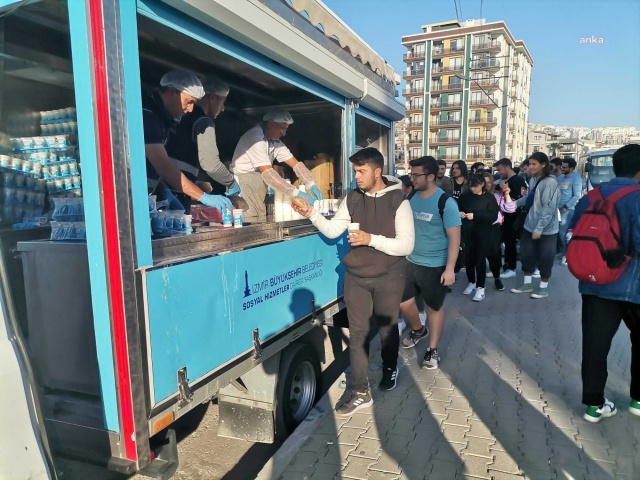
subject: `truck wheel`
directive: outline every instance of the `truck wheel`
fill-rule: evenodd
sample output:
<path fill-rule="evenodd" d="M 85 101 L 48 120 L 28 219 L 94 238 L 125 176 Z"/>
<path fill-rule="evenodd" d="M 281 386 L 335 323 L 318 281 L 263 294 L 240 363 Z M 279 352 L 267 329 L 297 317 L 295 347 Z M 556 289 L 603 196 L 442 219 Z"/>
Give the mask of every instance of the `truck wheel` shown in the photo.
<path fill-rule="evenodd" d="M 320 387 L 320 369 L 318 357 L 311 346 L 301 343 L 297 343 L 290 346 L 282 353 L 281 357 L 278 381 L 276 403 L 276 437 L 283 437 L 293 432 L 297 426 L 307 415 L 315 404 L 319 395 Z"/>

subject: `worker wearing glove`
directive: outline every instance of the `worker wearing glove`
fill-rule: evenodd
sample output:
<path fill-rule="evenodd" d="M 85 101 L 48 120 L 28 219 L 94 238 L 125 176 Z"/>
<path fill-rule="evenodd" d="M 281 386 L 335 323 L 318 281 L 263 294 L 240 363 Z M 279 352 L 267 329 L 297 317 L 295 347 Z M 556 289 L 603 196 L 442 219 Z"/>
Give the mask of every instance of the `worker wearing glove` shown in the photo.
<path fill-rule="evenodd" d="M 240 195 L 241 191 L 239 184 L 234 180 L 232 184 L 227 188 L 227 192 L 225 194 L 228 196 L 236 196 Z"/>
<path fill-rule="evenodd" d="M 314 197 L 307 193 L 302 191 L 298 191 L 297 197 L 299 197 L 303 198 L 311 205 L 313 205 L 316 199 Z"/>
<path fill-rule="evenodd" d="M 204 193 L 201 198 L 198 199 L 199 202 L 205 205 L 216 209 L 222 213 L 227 209 L 232 210 L 233 208 L 232 202 L 224 196 L 220 195 L 212 195 Z"/>
<path fill-rule="evenodd" d="M 289 125 L 293 124 L 293 120 L 289 112 L 277 109 L 268 111 L 263 117 L 263 121 L 246 132 L 241 138 L 234 152 L 231 169 L 242 190 L 242 197 L 250 207 L 243 213 L 245 221 L 253 223 L 266 223 L 266 212 L 265 197 L 269 187 L 291 197 L 302 196 L 310 203 L 323 198 L 322 194 L 316 185 L 313 177 L 305 165 L 297 160 L 279 138 L 285 135 Z M 300 180 L 307 187 L 311 195 L 301 191 L 292 184 L 286 182 L 273 168 L 272 164 L 274 160 L 289 165 Z"/>

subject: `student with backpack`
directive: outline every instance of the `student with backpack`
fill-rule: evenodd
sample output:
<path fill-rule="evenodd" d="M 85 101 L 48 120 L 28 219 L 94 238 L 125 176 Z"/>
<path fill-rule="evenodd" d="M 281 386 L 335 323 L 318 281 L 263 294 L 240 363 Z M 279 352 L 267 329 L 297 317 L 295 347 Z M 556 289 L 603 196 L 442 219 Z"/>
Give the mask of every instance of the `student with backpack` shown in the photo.
<path fill-rule="evenodd" d="M 555 178 L 551 173 L 549 157 L 542 152 L 534 152 L 529 158 L 529 172 L 535 180 L 526 197 L 520 199 L 515 203 L 519 207 L 524 207 L 527 211 L 522 235 L 520 240 L 522 268 L 524 275 L 524 282 L 521 286 L 511 289 L 511 293 L 527 293 L 534 299 L 546 298 L 548 294 L 548 282 L 551 275 L 557 247 L 557 236 L 559 228 L 558 211 L 560 194 L 558 184 Z M 537 267 L 540 272 L 541 281 L 538 289 L 533 290 L 532 278 Z"/>
<path fill-rule="evenodd" d="M 640 187 L 640 145 L 630 144 L 617 150 L 613 156 L 613 170 L 616 177 L 606 184 L 591 191 L 578 202 L 570 227 L 571 236 L 567 252 L 567 260 L 570 271 L 579 279 L 579 290 L 582 295 L 582 376 L 583 388 L 582 403 L 586 405 L 584 420 L 596 423 L 617 413 L 616 406 L 603 395 L 607 379 L 607 358 L 613 338 L 623 320 L 629 329 L 632 345 L 631 358 L 630 413 L 640 416 Z"/>
<path fill-rule="evenodd" d="M 460 229 L 461 221 L 456 202 L 437 186 L 438 163 L 432 156 L 425 156 L 411 161 L 411 178 L 416 192 L 410 199 L 415 228 L 415 246 L 408 258 L 408 264 L 405 275 L 405 286 L 400 308 L 411 329 L 409 336 L 402 341 L 403 348 L 411 348 L 429 333 L 429 347 L 424 356 L 422 366 L 427 369 L 437 369 L 440 359 L 437 348 L 444 327 L 445 317 L 443 306 L 448 287 L 456 281 L 454 271 L 460 244 Z M 427 307 L 428 329 L 422 326 L 418 316 L 415 300 L 418 295 L 422 297 Z"/>

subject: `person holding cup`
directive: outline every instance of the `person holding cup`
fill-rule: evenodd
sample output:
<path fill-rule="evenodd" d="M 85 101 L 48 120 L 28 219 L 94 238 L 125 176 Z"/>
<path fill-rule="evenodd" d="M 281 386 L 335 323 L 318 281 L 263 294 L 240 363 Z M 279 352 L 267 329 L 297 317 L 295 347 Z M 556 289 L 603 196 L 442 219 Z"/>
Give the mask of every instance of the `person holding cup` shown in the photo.
<path fill-rule="evenodd" d="M 348 229 L 348 240 L 351 248 L 342 261 L 347 269 L 344 285 L 344 298 L 347 308 L 350 333 L 350 354 L 352 389 L 350 397 L 335 410 L 340 415 L 350 415 L 372 403 L 368 379 L 368 345 L 372 317 L 378 324 L 382 347 L 383 375 L 378 387 L 383 391 L 395 388 L 398 376 L 397 359 L 399 347 L 398 313 L 404 287 L 404 273 L 406 266 L 406 256 L 412 252 L 414 245 L 414 226 L 412 210 L 401 189 L 401 183 L 393 183 L 382 175 L 385 159 L 377 149 L 369 147 L 361 150 L 349 157 L 354 169 L 357 189 L 349 193 L 339 206 L 335 215 L 331 220 L 325 218 L 302 198 L 294 198 L 293 209 L 309 219 L 327 238 L 338 238 Z"/>

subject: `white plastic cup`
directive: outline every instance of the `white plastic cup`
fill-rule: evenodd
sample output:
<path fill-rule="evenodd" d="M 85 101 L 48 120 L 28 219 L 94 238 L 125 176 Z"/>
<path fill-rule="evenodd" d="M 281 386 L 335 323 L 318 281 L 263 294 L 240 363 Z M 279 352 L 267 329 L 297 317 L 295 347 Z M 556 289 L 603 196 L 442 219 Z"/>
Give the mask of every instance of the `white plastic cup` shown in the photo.
<path fill-rule="evenodd" d="M 360 228 L 360 224 L 358 223 L 349 223 L 348 226 L 348 230 L 349 232 L 359 230 Z"/>
<path fill-rule="evenodd" d="M 233 223 L 235 228 L 242 228 L 243 226 L 243 209 L 233 209 L 232 213 L 233 217 Z"/>

